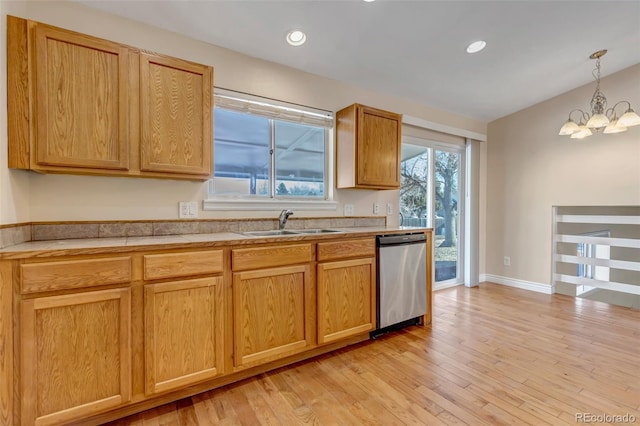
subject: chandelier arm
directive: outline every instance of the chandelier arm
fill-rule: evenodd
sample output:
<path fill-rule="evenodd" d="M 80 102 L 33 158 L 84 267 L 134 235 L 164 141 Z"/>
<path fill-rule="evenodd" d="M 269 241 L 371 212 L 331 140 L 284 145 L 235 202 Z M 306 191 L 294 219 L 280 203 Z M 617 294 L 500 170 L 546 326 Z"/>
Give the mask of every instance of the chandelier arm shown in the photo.
<path fill-rule="evenodd" d="M 631 105 L 629 101 L 623 100 L 618 102 L 612 107 L 608 109 L 615 109 L 620 104 L 626 104 L 627 106 L 627 110 L 630 109 L 631 109 Z"/>
<path fill-rule="evenodd" d="M 614 108 L 614 110 L 616 106 L 622 103 L 624 103 L 628 105 L 628 109 L 631 108 L 631 105 L 629 101 L 623 100 L 618 102 L 611 108 Z"/>
<path fill-rule="evenodd" d="M 569 120 L 571 120 L 571 115 L 575 112 L 577 111 L 581 113 L 580 121 L 581 120 L 588 121 L 589 117 L 590 118 L 589 114 L 581 109 L 577 108 L 576 108 L 569 113 Z"/>
<path fill-rule="evenodd" d="M 612 107 L 608 108 L 606 112 L 606 116 L 611 119 L 613 117 L 617 118 L 617 114 L 615 110 L 618 105 L 621 104 L 626 104 L 627 106 L 626 110 L 627 110 L 631 109 L 631 105 L 629 101 L 623 100 L 618 102 L 614 105 Z"/>

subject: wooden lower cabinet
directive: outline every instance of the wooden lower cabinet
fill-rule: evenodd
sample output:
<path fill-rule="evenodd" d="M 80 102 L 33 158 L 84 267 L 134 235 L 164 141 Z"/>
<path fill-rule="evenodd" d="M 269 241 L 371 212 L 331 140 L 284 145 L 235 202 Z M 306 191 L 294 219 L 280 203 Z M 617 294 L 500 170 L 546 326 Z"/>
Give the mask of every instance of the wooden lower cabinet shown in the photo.
<path fill-rule="evenodd" d="M 312 302 L 310 268 L 309 264 L 297 265 L 233 273 L 234 363 L 236 368 L 256 365 L 304 351 L 313 345 L 312 332 L 312 319 L 310 312 Z"/>
<path fill-rule="evenodd" d="M 317 264 L 317 335 L 319 344 L 327 343 L 375 329 L 375 258 L 358 259 L 335 261 Z"/>
<path fill-rule="evenodd" d="M 0 261 L 0 355 L 0 378 L 14 385 L 0 386 L 0 425 L 97 424 L 230 383 L 279 367 L 365 340 L 375 327 L 376 287 L 375 239 L 371 236 L 263 243 L 246 242 L 212 247 L 176 247 L 126 252 L 87 254 L 76 256 L 42 255 Z"/>
<path fill-rule="evenodd" d="M 224 372 L 223 364 L 224 358 L 223 346 L 224 332 L 224 293 L 222 276 L 146 285 L 144 292 L 144 336 L 145 370 L 145 393 L 148 395 L 184 387 L 191 384 L 218 376 Z"/>
<path fill-rule="evenodd" d="M 21 305 L 21 351 L 21 423 L 28 425 L 60 424 L 126 403 L 131 396 L 131 329 L 130 288 L 120 288 L 108 290 L 22 300 Z"/>

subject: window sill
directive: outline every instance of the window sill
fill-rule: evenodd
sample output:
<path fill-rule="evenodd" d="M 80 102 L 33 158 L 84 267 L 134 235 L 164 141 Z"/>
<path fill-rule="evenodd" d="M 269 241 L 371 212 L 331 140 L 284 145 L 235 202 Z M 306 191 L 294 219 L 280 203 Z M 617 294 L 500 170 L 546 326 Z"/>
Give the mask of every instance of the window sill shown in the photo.
<path fill-rule="evenodd" d="M 208 211 L 220 211 L 224 210 L 245 211 L 277 211 L 288 208 L 296 210 L 337 210 L 337 202 L 326 200 L 285 200 L 281 199 L 273 200 L 248 200 L 244 199 L 214 198 L 203 200 L 203 210 Z"/>

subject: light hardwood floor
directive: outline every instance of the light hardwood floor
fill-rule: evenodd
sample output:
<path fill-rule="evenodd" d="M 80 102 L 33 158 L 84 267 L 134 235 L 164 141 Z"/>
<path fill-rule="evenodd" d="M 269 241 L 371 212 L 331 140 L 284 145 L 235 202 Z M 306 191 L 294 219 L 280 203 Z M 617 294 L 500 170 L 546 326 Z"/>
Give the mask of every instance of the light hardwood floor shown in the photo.
<path fill-rule="evenodd" d="M 429 327 L 412 327 L 339 351 L 119 420 L 110 425 L 293 425 L 298 424 L 343 425 L 461 424 L 476 425 L 553 425 L 576 424 L 576 413 L 635 416 L 635 424 L 640 424 L 640 311 L 561 295 L 546 295 L 482 282 L 478 289 L 458 287 L 434 292 L 433 326 Z"/>

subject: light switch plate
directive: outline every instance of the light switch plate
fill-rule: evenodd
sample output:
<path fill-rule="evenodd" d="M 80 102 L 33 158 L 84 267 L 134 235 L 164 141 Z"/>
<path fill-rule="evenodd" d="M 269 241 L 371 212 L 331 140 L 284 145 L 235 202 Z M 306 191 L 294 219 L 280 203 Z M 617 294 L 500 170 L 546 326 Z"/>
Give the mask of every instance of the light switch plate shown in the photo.
<path fill-rule="evenodd" d="M 198 203 L 195 201 L 188 202 L 179 202 L 179 218 L 184 219 L 189 219 L 198 218 Z"/>
<path fill-rule="evenodd" d="M 345 204 L 344 207 L 344 216 L 353 216 L 354 214 L 354 205 L 352 204 Z"/>
<path fill-rule="evenodd" d="M 386 209 L 386 213 L 388 216 L 393 215 L 393 204 L 391 203 L 387 203 Z"/>

